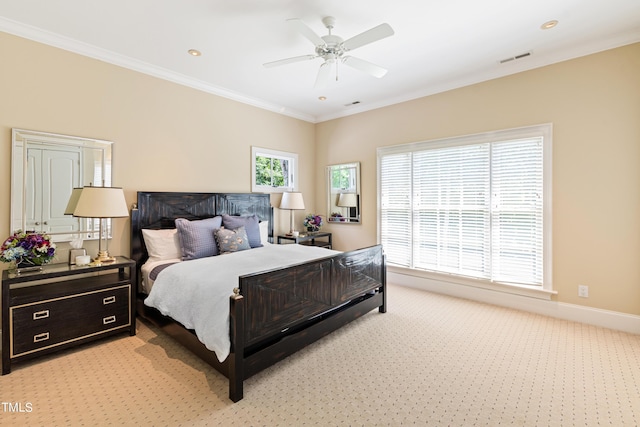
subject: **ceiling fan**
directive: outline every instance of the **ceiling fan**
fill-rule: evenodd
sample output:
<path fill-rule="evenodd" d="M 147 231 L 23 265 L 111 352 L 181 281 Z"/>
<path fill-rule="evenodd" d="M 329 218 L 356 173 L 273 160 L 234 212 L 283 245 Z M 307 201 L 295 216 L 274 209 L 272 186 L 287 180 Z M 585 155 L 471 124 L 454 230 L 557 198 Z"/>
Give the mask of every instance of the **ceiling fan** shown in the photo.
<path fill-rule="evenodd" d="M 330 79 L 333 65 L 336 64 L 336 80 L 338 80 L 337 65 L 342 63 L 356 69 L 378 78 L 382 77 L 386 74 L 387 70 L 373 63 L 354 57 L 345 54 L 357 48 L 393 35 L 394 31 L 389 24 L 385 23 L 379 25 L 346 40 L 331 33 L 336 21 L 334 17 L 329 16 L 322 19 L 323 23 L 328 30 L 329 35 L 319 36 L 301 20 L 296 18 L 287 20 L 295 29 L 315 45 L 315 55 L 310 54 L 283 59 L 263 64 L 266 68 L 319 58 L 324 60 L 320 67 L 314 87 L 322 87 L 327 84 Z"/>

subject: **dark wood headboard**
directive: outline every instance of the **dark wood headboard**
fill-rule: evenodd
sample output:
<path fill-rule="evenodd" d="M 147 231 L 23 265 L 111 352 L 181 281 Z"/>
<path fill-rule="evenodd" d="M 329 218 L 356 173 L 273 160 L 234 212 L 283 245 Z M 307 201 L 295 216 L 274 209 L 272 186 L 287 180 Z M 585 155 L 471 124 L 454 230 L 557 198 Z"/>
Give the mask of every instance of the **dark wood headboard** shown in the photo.
<path fill-rule="evenodd" d="M 269 240 L 273 243 L 273 208 L 271 207 L 269 194 L 247 193 L 197 193 L 175 192 L 137 192 L 137 205 L 131 211 L 131 258 L 136 261 L 138 269 L 146 261 L 148 257 L 141 230 L 146 229 L 166 229 L 175 228 L 175 219 L 180 218 L 195 220 L 209 218 L 222 214 L 246 216 L 256 214 L 261 221 L 269 221 Z"/>

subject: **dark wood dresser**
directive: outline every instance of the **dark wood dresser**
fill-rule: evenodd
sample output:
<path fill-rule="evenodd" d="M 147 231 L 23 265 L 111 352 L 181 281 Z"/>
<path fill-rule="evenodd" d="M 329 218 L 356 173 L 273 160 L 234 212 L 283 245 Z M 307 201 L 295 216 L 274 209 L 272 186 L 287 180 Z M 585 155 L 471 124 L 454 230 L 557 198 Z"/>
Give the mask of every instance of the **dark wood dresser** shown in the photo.
<path fill-rule="evenodd" d="M 78 267 L 65 264 L 55 264 L 44 266 L 42 271 L 16 275 L 4 270 L 2 276 L 2 375 L 10 373 L 12 363 L 83 343 L 110 335 L 127 331 L 132 335 L 136 334 L 135 315 L 135 293 L 136 273 L 135 262 L 125 257 L 116 257 L 116 262 L 99 266 Z"/>

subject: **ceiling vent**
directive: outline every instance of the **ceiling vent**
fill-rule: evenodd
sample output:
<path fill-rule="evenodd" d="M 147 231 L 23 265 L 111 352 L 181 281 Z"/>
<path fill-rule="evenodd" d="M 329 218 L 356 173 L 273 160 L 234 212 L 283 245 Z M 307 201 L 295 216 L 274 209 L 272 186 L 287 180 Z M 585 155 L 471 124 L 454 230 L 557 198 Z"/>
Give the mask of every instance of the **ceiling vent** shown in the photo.
<path fill-rule="evenodd" d="M 356 105 L 360 103 L 360 101 L 356 101 L 349 103 L 343 105 L 346 107 L 353 106 L 351 105 Z"/>
<path fill-rule="evenodd" d="M 506 58 L 499 61 L 500 64 L 503 64 L 511 61 L 520 59 L 525 58 L 533 54 L 531 53 L 533 52 L 529 51 L 515 56 L 513 57 Z"/>

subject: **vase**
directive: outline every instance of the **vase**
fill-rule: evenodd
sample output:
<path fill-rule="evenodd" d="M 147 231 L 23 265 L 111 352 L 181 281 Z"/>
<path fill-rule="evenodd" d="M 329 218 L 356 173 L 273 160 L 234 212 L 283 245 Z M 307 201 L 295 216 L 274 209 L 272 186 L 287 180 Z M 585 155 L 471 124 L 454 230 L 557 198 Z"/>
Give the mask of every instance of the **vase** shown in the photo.
<path fill-rule="evenodd" d="M 43 270 L 43 268 L 41 265 L 37 265 L 30 260 L 23 259 L 18 262 L 14 260 L 10 265 L 8 270 L 12 273 L 18 275 L 26 273 L 35 272 L 39 272 Z"/>
<path fill-rule="evenodd" d="M 319 231 L 320 227 L 309 226 L 308 228 L 307 226 L 307 232 L 311 233 Z"/>

